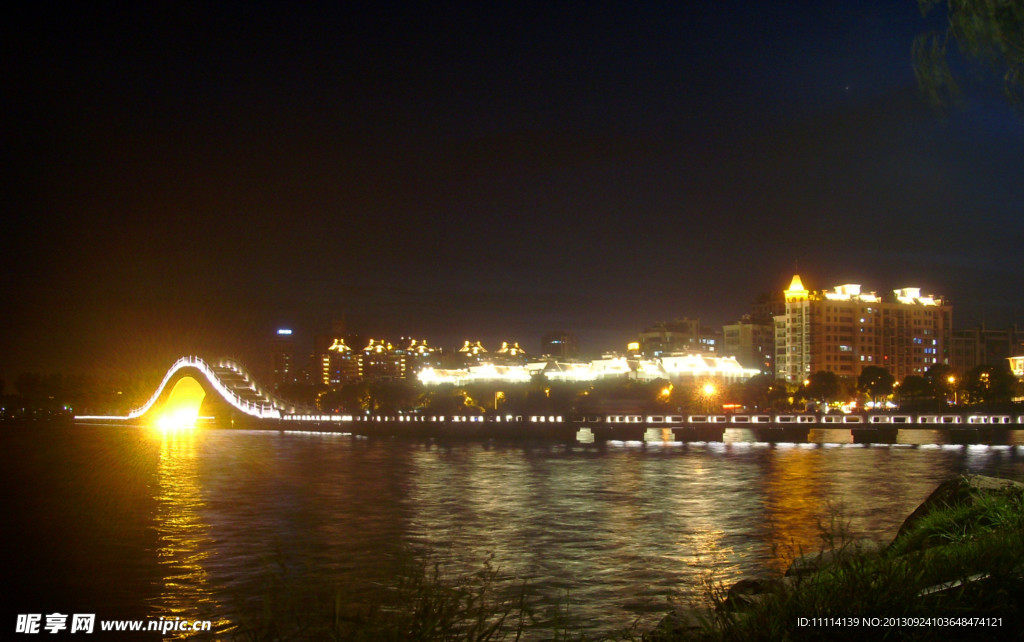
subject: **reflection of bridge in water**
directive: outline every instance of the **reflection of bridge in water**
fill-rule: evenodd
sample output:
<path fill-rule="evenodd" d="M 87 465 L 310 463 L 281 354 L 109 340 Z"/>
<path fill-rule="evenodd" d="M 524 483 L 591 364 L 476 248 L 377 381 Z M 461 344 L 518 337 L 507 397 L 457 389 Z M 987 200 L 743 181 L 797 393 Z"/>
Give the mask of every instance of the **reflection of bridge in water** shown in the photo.
<path fill-rule="evenodd" d="M 325 414 L 281 399 L 256 382 L 244 367 L 234 360 L 222 359 L 214 365 L 196 357 L 183 357 L 173 364 L 151 397 L 140 407 L 123 416 L 78 416 L 77 421 L 137 422 L 161 410 L 161 400 L 172 399 L 182 379 L 193 379 L 228 412 L 215 418 L 248 427 L 347 433 L 365 436 L 397 436 L 484 439 L 549 439 L 573 442 L 616 441 L 676 442 L 705 441 L 807 442 L 832 443 L 895 443 L 1024 444 L 1024 415 L 998 414 L 944 414 L 922 413 L 833 414 L 789 413 L 671 414 L 605 414 L 580 416 L 492 414 L 480 415 L 386 414 Z"/>

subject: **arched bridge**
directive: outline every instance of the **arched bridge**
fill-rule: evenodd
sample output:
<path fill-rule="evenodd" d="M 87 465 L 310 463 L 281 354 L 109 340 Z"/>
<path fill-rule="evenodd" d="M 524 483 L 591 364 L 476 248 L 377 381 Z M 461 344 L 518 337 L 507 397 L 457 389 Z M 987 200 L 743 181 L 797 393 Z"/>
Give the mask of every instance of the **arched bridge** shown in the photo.
<path fill-rule="evenodd" d="M 141 406 L 122 416 L 79 416 L 75 419 L 128 420 L 142 418 L 157 404 L 171 385 L 186 376 L 191 376 L 199 381 L 208 394 L 214 392 L 225 402 L 241 413 L 259 419 L 279 419 L 284 415 L 303 411 L 293 404 L 277 397 L 258 384 L 241 364 L 231 359 L 221 359 L 215 364 L 194 356 L 180 358 L 172 365 L 151 397 Z"/>
<path fill-rule="evenodd" d="M 260 420 L 284 430 L 351 433 L 359 436 L 502 439 L 556 439 L 570 441 L 711 441 L 722 442 L 727 428 L 735 431 L 731 438 L 745 441 L 806 443 L 812 429 L 828 432 L 836 443 L 900 443 L 901 435 L 916 444 L 922 438 L 911 435 L 914 431 L 940 434 L 928 438 L 948 443 L 1024 445 L 1024 415 L 960 413 L 931 414 L 877 413 L 843 415 L 806 413 L 665 415 L 657 414 L 575 416 L 498 414 L 440 415 L 419 412 L 391 414 L 327 414 L 280 399 L 258 384 L 240 363 L 226 358 L 213 363 L 194 356 L 180 358 L 170 367 L 157 389 L 143 405 L 122 416 L 75 416 L 78 420 L 121 421 L 140 419 L 152 411 L 158 426 L 173 428 L 194 423 L 204 399 L 214 394 L 243 417 Z"/>

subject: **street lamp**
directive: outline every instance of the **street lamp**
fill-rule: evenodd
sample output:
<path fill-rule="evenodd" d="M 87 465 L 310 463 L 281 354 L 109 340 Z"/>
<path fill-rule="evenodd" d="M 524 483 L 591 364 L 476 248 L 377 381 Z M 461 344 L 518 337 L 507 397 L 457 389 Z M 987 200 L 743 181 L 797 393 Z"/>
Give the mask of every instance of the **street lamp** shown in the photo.
<path fill-rule="evenodd" d="M 716 386 L 712 382 L 707 382 L 701 387 L 702 398 L 704 399 L 706 407 L 706 412 L 711 412 L 713 400 L 718 391 Z"/>
<path fill-rule="evenodd" d="M 957 390 L 955 385 L 956 383 L 956 377 L 952 375 L 948 375 L 947 381 L 952 389 L 954 397 L 953 402 L 955 407 L 957 404 Z"/>

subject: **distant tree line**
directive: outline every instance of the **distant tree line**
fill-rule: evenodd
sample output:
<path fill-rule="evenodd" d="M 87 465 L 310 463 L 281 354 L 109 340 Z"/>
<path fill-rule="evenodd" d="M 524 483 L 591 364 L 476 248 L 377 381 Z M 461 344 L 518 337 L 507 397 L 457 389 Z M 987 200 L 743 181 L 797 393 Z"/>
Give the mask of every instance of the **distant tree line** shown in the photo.
<path fill-rule="evenodd" d="M 910 375 L 898 383 L 887 369 L 877 366 L 865 367 L 857 379 L 840 377 L 830 372 L 816 372 L 808 378 L 808 382 L 794 393 L 798 398 L 823 404 L 852 400 L 859 400 L 859 406 L 864 407 L 868 401 L 877 402 L 891 400 L 902 409 L 910 411 L 939 411 L 953 406 L 977 407 L 993 409 L 1010 407 L 1014 399 L 1024 395 L 1024 391 L 1006 362 L 977 366 L 962 376 L 957 376 L 948 365 L 935 365 L 922 375 Z"/>
<path fill-rule="evenodd" d="M 97 377 L 78 374 L 24 372 L 15 377 L 12 391 L 5 381 L 0 378 L 0 420 L 68 418 L 76 414 L 124 414 L 143 403 L 154 391 L 163 375 L 155 371 L 146 375 L 104 380 Z"/>

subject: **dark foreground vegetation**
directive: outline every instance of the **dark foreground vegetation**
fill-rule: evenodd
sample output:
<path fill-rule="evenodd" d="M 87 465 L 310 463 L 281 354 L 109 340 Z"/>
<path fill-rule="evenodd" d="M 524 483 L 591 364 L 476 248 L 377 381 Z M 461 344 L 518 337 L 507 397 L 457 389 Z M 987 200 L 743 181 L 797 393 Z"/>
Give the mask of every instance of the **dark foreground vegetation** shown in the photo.
<path fill-rule="evenodd" d="M 260 613 L 242 614 L 241 624 L 222 632 L 222 637 L 237 640 L 342 640 L 354 642 L 424 640 L 468 640 L 479 641 L 521 639 L 572 640 L 585 639 L 559 618 L 560 610 L 536 609 L 525 585 L 513 590 L 499 590 L 499 571 L 486 562 L 478 571 L 470 573 L 452 573 L 439 563 L 407 562 L 394 585 L 385 587 L 356 604 L 343 600 L 337 595 L 332 599 L 319 600 L 297 595 L 285 586 L 272 582 Z"/>
<path fill-rule="evenodd" d="M 848 538 L 839 520 L 824 535 L 826 551 L 797 558 L 784 577 L 748 579 L 729 587 L 708 586 L 710 606 L 681 610 L 667 617 L 656 630 L 644 636 L 649 640 L 688 640 L 947 639 L 1024 639 L 1024 483 L 977 476 L 962 476 L 944 483 L 904 523 L 894 540 L 888 545 Z"/>

